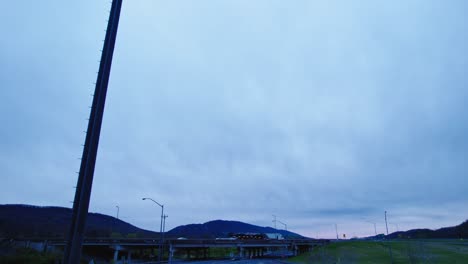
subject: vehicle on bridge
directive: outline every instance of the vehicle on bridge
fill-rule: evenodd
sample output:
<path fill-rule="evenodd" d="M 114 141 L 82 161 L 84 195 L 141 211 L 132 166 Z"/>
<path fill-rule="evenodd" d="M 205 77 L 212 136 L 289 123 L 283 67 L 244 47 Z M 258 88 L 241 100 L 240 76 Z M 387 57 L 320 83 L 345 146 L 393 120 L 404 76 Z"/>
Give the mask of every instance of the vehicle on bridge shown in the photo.
<path fill-rule="evenodd" d="M 238 240 L 269 240 L 269 237 L 264 233 L 236 233 L 231 236 L 235 238 Z"/>

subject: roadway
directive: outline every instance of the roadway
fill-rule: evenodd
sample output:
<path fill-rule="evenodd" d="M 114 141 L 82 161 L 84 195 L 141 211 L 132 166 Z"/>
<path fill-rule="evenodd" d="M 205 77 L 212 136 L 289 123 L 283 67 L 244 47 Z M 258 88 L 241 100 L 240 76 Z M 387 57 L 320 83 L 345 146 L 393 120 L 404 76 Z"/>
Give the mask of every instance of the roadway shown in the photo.
<path fill-rule="evenodd" d="M 241 260 L 214 260 L 192 261 L 172 261 L 172 264 L 287 264 L 288 262 L 283 261 L 279 259 L 243 259 Z M 157 262 L 133 262 L 131 263 L 138 264 L 157 264 Z"/>

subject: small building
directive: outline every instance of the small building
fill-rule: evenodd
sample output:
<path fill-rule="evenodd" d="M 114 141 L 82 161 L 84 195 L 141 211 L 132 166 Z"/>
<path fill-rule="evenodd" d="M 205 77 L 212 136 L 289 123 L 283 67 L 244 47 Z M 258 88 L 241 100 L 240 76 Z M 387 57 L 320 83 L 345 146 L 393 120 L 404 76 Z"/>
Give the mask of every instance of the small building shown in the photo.
<path fill-rule="evenodd" d="M 282 234 L 280 233 L 265 233 L 265 235 L 269 238 L 267 239 L 283 240 L 284 238 Z"/>

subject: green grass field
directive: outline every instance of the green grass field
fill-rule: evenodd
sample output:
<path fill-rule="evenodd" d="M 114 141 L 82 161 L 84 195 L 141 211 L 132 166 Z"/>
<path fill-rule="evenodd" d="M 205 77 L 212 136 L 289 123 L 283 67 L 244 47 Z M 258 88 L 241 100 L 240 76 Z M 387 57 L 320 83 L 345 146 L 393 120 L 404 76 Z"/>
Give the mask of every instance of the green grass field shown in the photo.
<path fill-rule="evenodd" d="M 394 241 L 375 241 L 346 241 L 334 242 L 322 247 L 316 248 L 312 251 L 290 259 L 288 260 L 293 263 L 367 263 L 391 263 L 390 250 L 393 256 L 393 263 L 439 263 L 443 264 L 468 263 L 468 242 L 457 240 L 398 240 Z"/>

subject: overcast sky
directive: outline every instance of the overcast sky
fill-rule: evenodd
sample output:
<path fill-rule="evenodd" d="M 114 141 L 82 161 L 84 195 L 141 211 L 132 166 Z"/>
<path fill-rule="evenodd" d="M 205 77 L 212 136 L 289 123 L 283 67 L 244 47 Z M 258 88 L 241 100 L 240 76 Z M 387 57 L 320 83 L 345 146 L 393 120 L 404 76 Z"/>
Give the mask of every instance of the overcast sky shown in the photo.
<path fill-rule="evenodd" d="M 168 229 L 184 224 L 205 222 L 217 219 L 236 220 L 271 227 L 273 213 L 293 231 L 309 236 L 334 237 L 336 222 L 340 234 L 351 236 L 371 235 L 374 231 L 371 222 L 376 222 L 379 234 L 384 232 L 384 210 L 388 211 L 390 231 L 420 227 L 436 228 L 458 224 L 468 218 L 468 108 L 466 103 L 468 99 L 468 2 L 463 0 L 339 1 L 270 1 L 264 0 L 200 1 L 124 0 L 109 86 L 90 206 L 90 211 L 114 215 L 119 204 L 121 219 L 146 229 L 159 230 L 159 207 L 140 198 L 150 197 L 166 206 Z M 73 199 L 86 127 L 110 5 L 109 1 L 20 0 L 3 2 L 0 18 L 0 161 L 1 181 L 0 204 L 18 203 L 70 207 Z"/>

